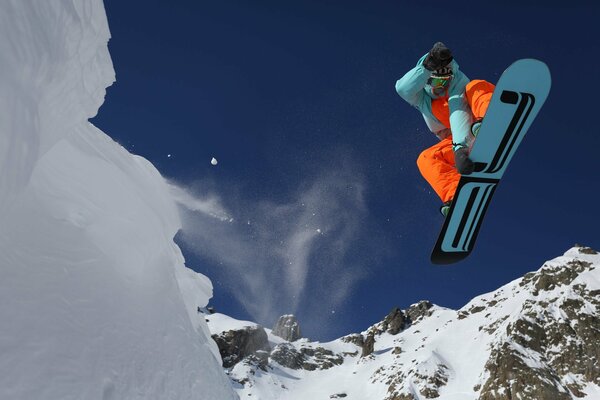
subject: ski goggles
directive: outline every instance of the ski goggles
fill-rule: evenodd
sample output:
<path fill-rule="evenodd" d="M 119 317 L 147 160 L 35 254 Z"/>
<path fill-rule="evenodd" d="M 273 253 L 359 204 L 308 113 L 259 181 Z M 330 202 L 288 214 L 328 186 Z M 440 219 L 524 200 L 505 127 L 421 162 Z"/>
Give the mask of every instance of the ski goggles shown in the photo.
<path fill-rule="evenodd" d="M 427 82 L 432 88 L 444 88 L 448 86 L 452 78 L 452 75 L 449 75 L 445 76 L 431 76 Z"/>

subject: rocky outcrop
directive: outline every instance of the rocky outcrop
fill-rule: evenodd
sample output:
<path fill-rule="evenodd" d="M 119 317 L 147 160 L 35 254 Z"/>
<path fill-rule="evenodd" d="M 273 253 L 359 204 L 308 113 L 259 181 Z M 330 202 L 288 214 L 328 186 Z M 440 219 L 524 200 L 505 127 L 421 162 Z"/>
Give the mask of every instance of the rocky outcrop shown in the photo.
<path fill-rule="evenodd" d="M 526 361 L 527 358 L 505 341 L 499 348 L 493 350 L 489 360 L 485 366 L 490 375 L 483 387 L 479 399 L 483 400 L 511 400 L 515 398 L 537 400 L 543 399 L 562 400 L 568 400 L 572 398 L 561 384 L 558 376 L 548 369 L 531 367 Z"/>
<path fill-rule="evenodd" d="M 584 387 L 573 380 L 572 376 L 580 376 L 586 381 L 600 385 L 600 345 L 600 316 L 593 311 L 600 310 L 600 290 L 589 290 L 585 284 L 572 284 L 582 272 L 595 269 L 592 264 L 583 260 L 574 259 L 562 264 L 547 264 L 539 271 L 526 275 L 518 285 L 531 293 L 531 298 L 524 303 L 518 318 L 506 327 L 507 337 L 494 348 L 486 365 L 489 377 L 481 390 L 480 399 L 485 400 L 511 400 L 517 395 L 524 400 L 552 399 L 563 400 L 582 397 Z M 543 292 L 552 292 L 550 301 L 536 299 Z M 594 254 L 590 248 L 580 248 L 581 254 Z"/>
<path fill-rule="evenodd" d="M 270 356 L 272 361 L 276 362 L 280 365 L 288 368 L 296 370 L 301 369 L 305 359 L 303 355 L 290 343 L 281 343 L 276 346 L 273 350 Z"/>
<path fill-rule="evenodd" d="M 431 316 L 432 312 L 433 305 L 431 302 L 424 300 L 410 306 L 406 311 L 407 320 L 411 324 L 417 323 L 424 318 Z"/>
<path fill-rule="evenodd" d="M 367 337 L 364 341 L 361 346 L 362 348 L 362 352 L 361 357 L 366 357 L 370 355 L 374 352 L 375 338 L 373 332 L 370 332 L 367 336 Z"/>
<path fill-rule="evenodd" d="M 271 350 L 265 330 L 259 326 L 247 327 L 243 329 L 227 331 L 217 335 L 212 335 L 213 340 L 216 342 L 223 361 L 223 367 L 230 368 L 247 357 L 251 357 L 252 360 L 258 362 L 260 366 L 265 366 L 268 359 L 268 355 Z"/>
<path fill-rule="evenodd" d="M 344 357 L 322 347 L 302 347 L 296 348 L 292 343 L 281 343 L 274 348 L 271 354 L 271 360 L 276 362 L 282 366 L 292 369 L 302 369 L 310 371 L 319 370 L 325 370 L 343 363 Z"/>
<path fill-rule="evenodd" d="M 593 255 L 597 255 L 598 253 L 597 251 L 591 248 L 577 244 L 574 247 L 578 249 L 578 251 L 582 254 Z"/>
<path fill-rule="evenodd" d="M 319 370 L 324 370 L 343 363 L 343 356 L 320 346 L 315 347 L 305 343 L 295 344 L 289 341 L 281 343 L 271 349 L 267 333 L 264 328 L 258 325 L 254 325 L 239 329 L 231 330 L 212 335 L 213 340 L 217 343 L 223 362 L 223 367 L 230 369 L 242 362 L 247 365 L 254 366 L 249 370 L 254 370 L 257 366 L 266 372 L 271 361 L 285 367 L 296 370 L 302 369 L 310 371 Z M 296 341 L 300 333 L 298 321 L 290 314 L 279 319 L 278 324 L 280 334 Z M 243 379 L 237 382 L 242 383 Z"/>
<path fill-rule="evenodd" d="M 351 343 L 359 347 L 362 347 L 364 343 L 364 337 L 360 334 L 353 334 L 342 337 L 341 340 L 346 343 Z"/>
<path fill-rule="evenodd" d="M 398 307 L 394 307 L 390 312 L 384 319 L 382 325 L 382 329 L 388 333 L 392 335 L 396 335 L 406 327 L 408 321 L 406 317 L 402 311 Z"/>
<path fill-rule="evenodd" d="M 411 306 L 405 313 L 398 307 L 394 307 L 381 322 L 371 327 L 365 336 L 358 334 L 349 335 L 342 338 L 342 341 L 355 344 L 362 349 L 361 357 L 366 357 L 373 354 L 377 335 L 380 335 L 385 332 L 391 335 L 397 335 L 411 325 L 431 315 L 433 304 L 427 301 L 422 301 Z"/>
<path fill-rule="evenodd" d="M 388 394 L 385 400 L 414 400 L 422 397 L 417 397 L 411 392 L 416 391 L 426 399 L 432 399 L 440 397 L 440 389 L 448 383 L 448 367 L 438 360 L 433 360 L 435 363 L 435 368 L 431 368 L 429 361 L 418 365 L 413 369 L 400 371 L 389 381 Z M 407 391 L 405 386 L 409 381 L 411 390 Z"/>
<path fill-rule="evenodd" d="M 596 250 L 578 245 L 562 256 L 548 262 L 540 269 L 489 293 L 477 297 L 457 311 L 435 306 L 427 301 L 421 301 L 404 310 L 396 307 L 382 320 L 361 333 L 348 335 L 339 340 L 323 344 L 297 339 L 292 333 L 297 320 L 283 317 L 278 332 L 290 342 L 271 337 L 278 344 L 268 357 L 259 351 L 245 358 L 251 365 L 242 364 L 229 371 L 233 380 L 245 387 L 239 391 L 248 396 L 260 395 L 258 381 L 271 388 L 276 383 L 284 392 L 303 391 L 295 382 L 306 378 L 307 385 L 324 383 L 323 377 L 337 376 L 333 373 L 318 374 L 320 370 L 331 369 L 346 362 L 352 365 L 352 385 L 346 378 L 332 383 L 330 398 L 354 397 L 366 385 L 372 385 L 377 398 L 388 400 L 406 400 L 452 398 L 458 388 L 465 397 L 481 400 L 570 400 L 593 397 L 600 384 L 600 259 Z M 266 375 L 258 371 L 255 365 L 265 365 Z"/>
<path fill-rule="evenodd" d="M 301 338 L 301 332 L 299 323 L 297 319 L 294 315 L 284 315 L 279 318 L 274 327 L 272 331 L 272 334 L 284 339 L 285 340 L 291 342 L 295 341 Z"/>
<path fill-rule="evenodd" d="M 342 356 L 322 347 L 303 347 L 299 350 L 305 357 L 305 361 L 303 364 L 302 368 L 309 371 L 320 370 L 325 370 L 334 367 L 334 366 L 343 364 L 344 360 Z"/>
<path fill-rule="evenodd" d="M 525 286 L 529 284 L 533 284 L 534 289 L 532 292 L 536 297 L 540 291 L 551 291 L 560 286 L 568 285 L 583 271 L 590 267 L 590 263 L 580 260 L 570 260 L 566 265 L 552 266 L 548 266 L 535 273 L 526 274 L 520 284 L 520 286 Z"/>

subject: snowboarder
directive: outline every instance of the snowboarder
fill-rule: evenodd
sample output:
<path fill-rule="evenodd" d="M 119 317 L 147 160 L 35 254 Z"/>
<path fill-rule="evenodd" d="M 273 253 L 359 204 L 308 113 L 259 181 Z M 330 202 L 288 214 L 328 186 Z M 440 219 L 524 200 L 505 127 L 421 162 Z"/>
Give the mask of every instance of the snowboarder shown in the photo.
<path fill-rule="evenodd" d="M 446 217 L 461 176 L 471 174 L 475 165 L 469 158 L 470 146 L 478 132 L 492 96 L 495 86 L 483 80 L 470 81 L 453 58 L 451 50 L 442 43 L 437 41 L 428 53 L 419 59 L 417 65 L 396 82 L 396 91 L 405 100 L 421 112 L 430 131 L 434 133 L 440 142 L 425 150 L 418 156 L 417 165 L 422 175 L 442 200 L 441 213 Z"/>

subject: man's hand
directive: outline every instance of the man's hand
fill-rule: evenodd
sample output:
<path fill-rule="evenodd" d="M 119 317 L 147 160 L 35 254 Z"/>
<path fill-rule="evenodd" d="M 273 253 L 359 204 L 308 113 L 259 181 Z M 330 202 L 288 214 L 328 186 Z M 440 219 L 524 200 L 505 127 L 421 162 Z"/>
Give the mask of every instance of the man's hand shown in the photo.
<path fill-rule="evenodd" d="M 461 175 L 467 175 L 471 174 L 474 170 L 474 164 L 472 160 L 468 156 L 468 148 L 461 147 L 454 152 L 455 156 L 455 161 L 456 167 L 458 171 Z"/>
<path fill-rule="evenodd" d="M 453 59 L 452 53 L 450 49 L 445 46 L 442 42 L 436 42 L 426 57 L 423 62 L 424 67 L 429 70 L 434 71 L 447 66 Z"/>

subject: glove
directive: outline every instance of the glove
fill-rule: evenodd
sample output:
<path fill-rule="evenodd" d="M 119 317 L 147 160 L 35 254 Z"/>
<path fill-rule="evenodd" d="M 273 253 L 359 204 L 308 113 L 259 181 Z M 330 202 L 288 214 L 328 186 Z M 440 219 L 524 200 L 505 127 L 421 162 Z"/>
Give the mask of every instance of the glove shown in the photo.
<path fill-rule="evenodd" d="M 436 42 L 426 57 L 423 62 L 424 67 L 430 71 L 434 71 L 447 66 L 453 59 L 453 57 L 450 49 L 449 49 L 441 42 Z"/>
<path fill-rule="evenodd" d="M 471 174 L 474 170 L 474 164 L 472 160 L 468 156 L 468 148 L 462 147 L 454 151 L 456 168 L 461 175 L 467 175 Z"/>

